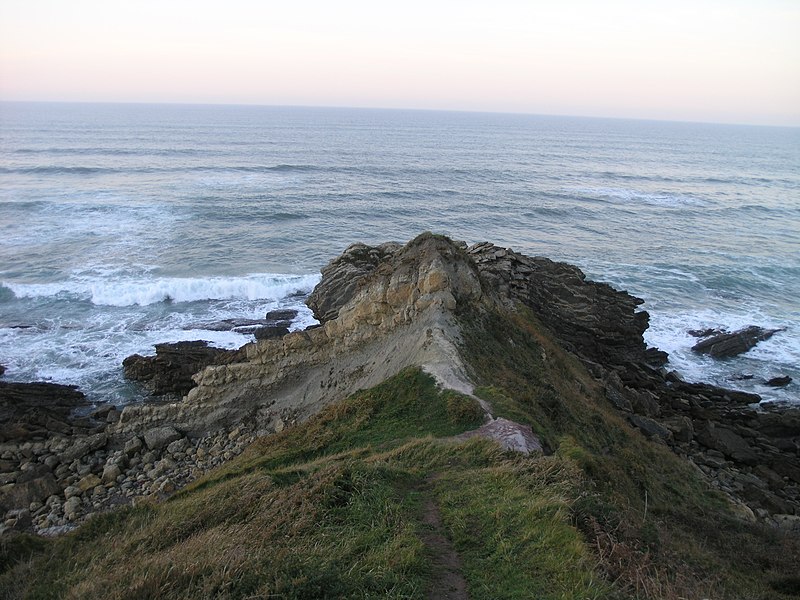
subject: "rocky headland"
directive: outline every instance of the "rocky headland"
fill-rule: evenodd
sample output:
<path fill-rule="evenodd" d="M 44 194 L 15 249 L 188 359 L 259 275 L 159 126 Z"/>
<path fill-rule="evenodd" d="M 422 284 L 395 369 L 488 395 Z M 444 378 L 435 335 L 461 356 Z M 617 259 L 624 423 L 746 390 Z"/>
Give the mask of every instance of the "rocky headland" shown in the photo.
<path fill-rule="evenodd" d="M 125 406 L 90 408 L 78 390 L 50 384 L 0 384 L 0 511 L 4 516 L 3 529 L 58 533 L 99 511 L 136 501 L 162 498 L 242 452 L 251 442 L 306 421 L 325 407 L 377 385 L 411 367 L 420 367 L 445 388 L 476 397 L 475 367 L 463 359 L 464 325 L 478 313 L 528 311 L 566 352 L 578 359 L 616 412 L 651 443 L 664 446 L 696 468 L 709 485 L 723 493 L 741 518 L 790 529 L 800 527 L 800 409 L 788 407 L 765 411 L 757 396 L 701 384 L 689 384 L 664 368 L 668 356 L 643 342 L 649 314 L 637 309 L 643 301 L 605 284 L 589 281 L 577 267 L 483 243 L 470 246 L 425 233 L 407 244 L 352 245 L 322 270 L 322 280 L 306 301 L 320 324 L 302 331 L 288 332 L 289 315 L 273 315 L 265 323 L 224 323 L 225 327 L 252 327 L 257 340 L 236 351 L 217 350 L 197 341 L 157 345 L 155 357 L 132 356 L 124 361 L 125 376 L 141 382 L 154 396 L 154 401 Z M 547 433 L 496 415 L 490 399 L 479 397 L 486 423 L 477 433 L 524 453 L 548 451 L 558 444 Z M 745 335 L 725 337 L 696 350 L 723 354 L 736 344 L 748 345 L 775 333 L 751 330 Z"/>

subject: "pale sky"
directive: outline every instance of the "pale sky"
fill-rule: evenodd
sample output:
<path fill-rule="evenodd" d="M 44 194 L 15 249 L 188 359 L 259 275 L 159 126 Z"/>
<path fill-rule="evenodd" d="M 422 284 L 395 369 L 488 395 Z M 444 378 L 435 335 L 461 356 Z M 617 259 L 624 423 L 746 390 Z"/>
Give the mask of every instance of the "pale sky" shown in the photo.
<path fill-rule="evenodd" d="M 407 0 L 386 3 L 379 0 L 224 0 L 0 0 L 0 100 L 226 103 L 440 109 L 622 117 L 800 126 L 800 0 L 549 0 L 545 1 Z"/>

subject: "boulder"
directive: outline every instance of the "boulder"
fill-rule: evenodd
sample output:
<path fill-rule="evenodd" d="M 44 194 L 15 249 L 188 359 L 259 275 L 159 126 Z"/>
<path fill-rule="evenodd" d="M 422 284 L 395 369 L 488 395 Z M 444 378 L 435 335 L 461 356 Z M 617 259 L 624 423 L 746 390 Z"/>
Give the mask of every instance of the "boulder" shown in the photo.
<path fill-rule="evenodd" d="M 150 429 L 144 434 L 144 441 L 149 450 L 159 450 L 167 446 L 171 443 L 182 438 L 184 436 L 171 426 L 161 426 Z"/>
<path fill-rule="evenodd" d="M 107 464 L 104 468 L 101 479 L 101 483 L 105 484 L 110 483 L 115 483 L 118 476 L 122 474 L 120 467 L 116 464 Z"/>
<path fill-rule="evenodd" d="M 776 333 L 785 329 L 766 329 L 756 326 L 750 326 L 735 332 L 729 333 L 719 333 L 699 342 L 692 347 L 693 351 L 703 354 L 707 354 L 715 358 L 727 358 L 739 355 L 751 349 L 759 342 L 770 338 Z"/>
<path fill-rule="evenodd" d="M 298 311 L 294 309 L 280 309 L 267 312 L 265 316 L 265 320 L 272 321 L 291 321 L 298 315 Z"/>
<path fill-rule="evenodd" d="M 748 465 L 755 465 L 759 463 L 759 458 L 754 448 L 750 446 L 746 439 L 726 427 L 709 422 L 705 428 L 697 434 L 697 440 L 706 447 L 715 449 L 721 452 L 735 461 Z"/>
<path fill-rule="evenodd" d="M 50 472 L 44 475 L 21 483 L 12 484 L 10 488 L 0 491 L 0 513 L 4 513 L 15 508 L 27 508 L 33 502 L 41 502 L 52 495 L 61 493 L 61 489 L 58 484 L 55 478 Z"/>
<path fill-rule="evenodd" d="M 66 501 L 64 505 L 64 514 L 68 519 L 73 520 L 77 518 L 77 513 L 82 505 L 81 497 L 73 496 Z"/>
<path fill-rule="evenodd" d="M 270 326 L 264 326 L 259 328 L 254 331 L 255 338 L 258 340 L 273 339 L 278 339 L 289 333 L 288 327 L 284 325 L 272 325 Z"/>
<path fill-rule="evenodd" d="M 89 473 L 81 479 L 75 484 L 82 492 L 86 492 L 101 484 L 100 478 L 96 474 Z"/>
<path fill-rule="evenodd" d="M 63 458 L 67 462 L 75 459 L 79 459 L 88 454 L 105 446 L 107 442 L 107 437 L 105 433 L 99 433 L 94 435 L 74 438 L 71 444 L 63 454 Z"/>
<path fill-rule="evenodd" d="M 124 453 L 128 456 L 132 456 L 141 451 L 143 447 L 143 443 L 141 439 L 137 436 L 127 441 L 124 446 Z"/>
<path fill-rule="evenodd" d="M 659 438 L 666 441 L 672 439 L 672 434 L 669 429 L 668 429 L 653 419 L 640 415 L 632 414 L 627 416 L 629 422 L 641 431 L 647 438 Z"/>

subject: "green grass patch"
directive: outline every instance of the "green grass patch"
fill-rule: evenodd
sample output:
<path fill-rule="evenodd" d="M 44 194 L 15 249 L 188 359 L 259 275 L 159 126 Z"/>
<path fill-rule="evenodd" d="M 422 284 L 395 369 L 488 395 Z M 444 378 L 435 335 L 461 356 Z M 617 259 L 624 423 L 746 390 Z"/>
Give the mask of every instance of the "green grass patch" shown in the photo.
<path fill-rule="evenodd" d="M 475 600 L 492 600 L 526 598 L 562 600 L 606 597 L 610 587 L 594 572 L 595 562 L 580 533 L 572 526 L 570 506 L 580 489 L 580 475 L 569 463 L 554 457 L 534 459 L 521 459 L 482 469 L 469 469 L 444 472 L 436 482 L 436 495 L 440 502 L 444 522 L 464 562 L 471 597 Z"/>

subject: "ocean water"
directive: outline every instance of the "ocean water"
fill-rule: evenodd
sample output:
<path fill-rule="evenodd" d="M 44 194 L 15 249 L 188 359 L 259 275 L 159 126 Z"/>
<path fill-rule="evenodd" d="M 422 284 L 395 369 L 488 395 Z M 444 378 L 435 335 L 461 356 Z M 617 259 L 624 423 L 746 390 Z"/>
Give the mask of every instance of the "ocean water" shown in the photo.
<path fill-rule="evenodd" d="M 150 353 L 155 342 L 202 338 L 222 347 L 237 347 L 253 338 L 234 332 L 208 330 L 209 324 L 226 318 L 260 318 L 269 309 L 292 306 L 300 311 L 293 329 L 314 323 L 302 300 L 318 280 L 319 269 L 352 242 L 405 241 L 427 229 L 471 242 L 487 240 L 522 252 L 575 263 L 591 276 L 644 298 L 652 319 L 647 341 L 670 353 L 671 367 L 687 378 L 758 392 L 767 401 L 800 401 L 800 129 L 519 115 L 409 111 L 222 106 L 47 104 L 1 103 L 0 108 L 0 364 L 7 366 L 6 380 L 46 380 L 79 385 L 93 400 L 123 403 L 139 399 L 139 390 L 122 379 L 121 360 L 133 352 Z M 720 362 L 692 354 L 689 328 L 740 327 L 751 324 L 787 329 L 739 358 Z M 763 380 L 786 373 L 796 380 L 783 390 L 764 387 Z"/>

